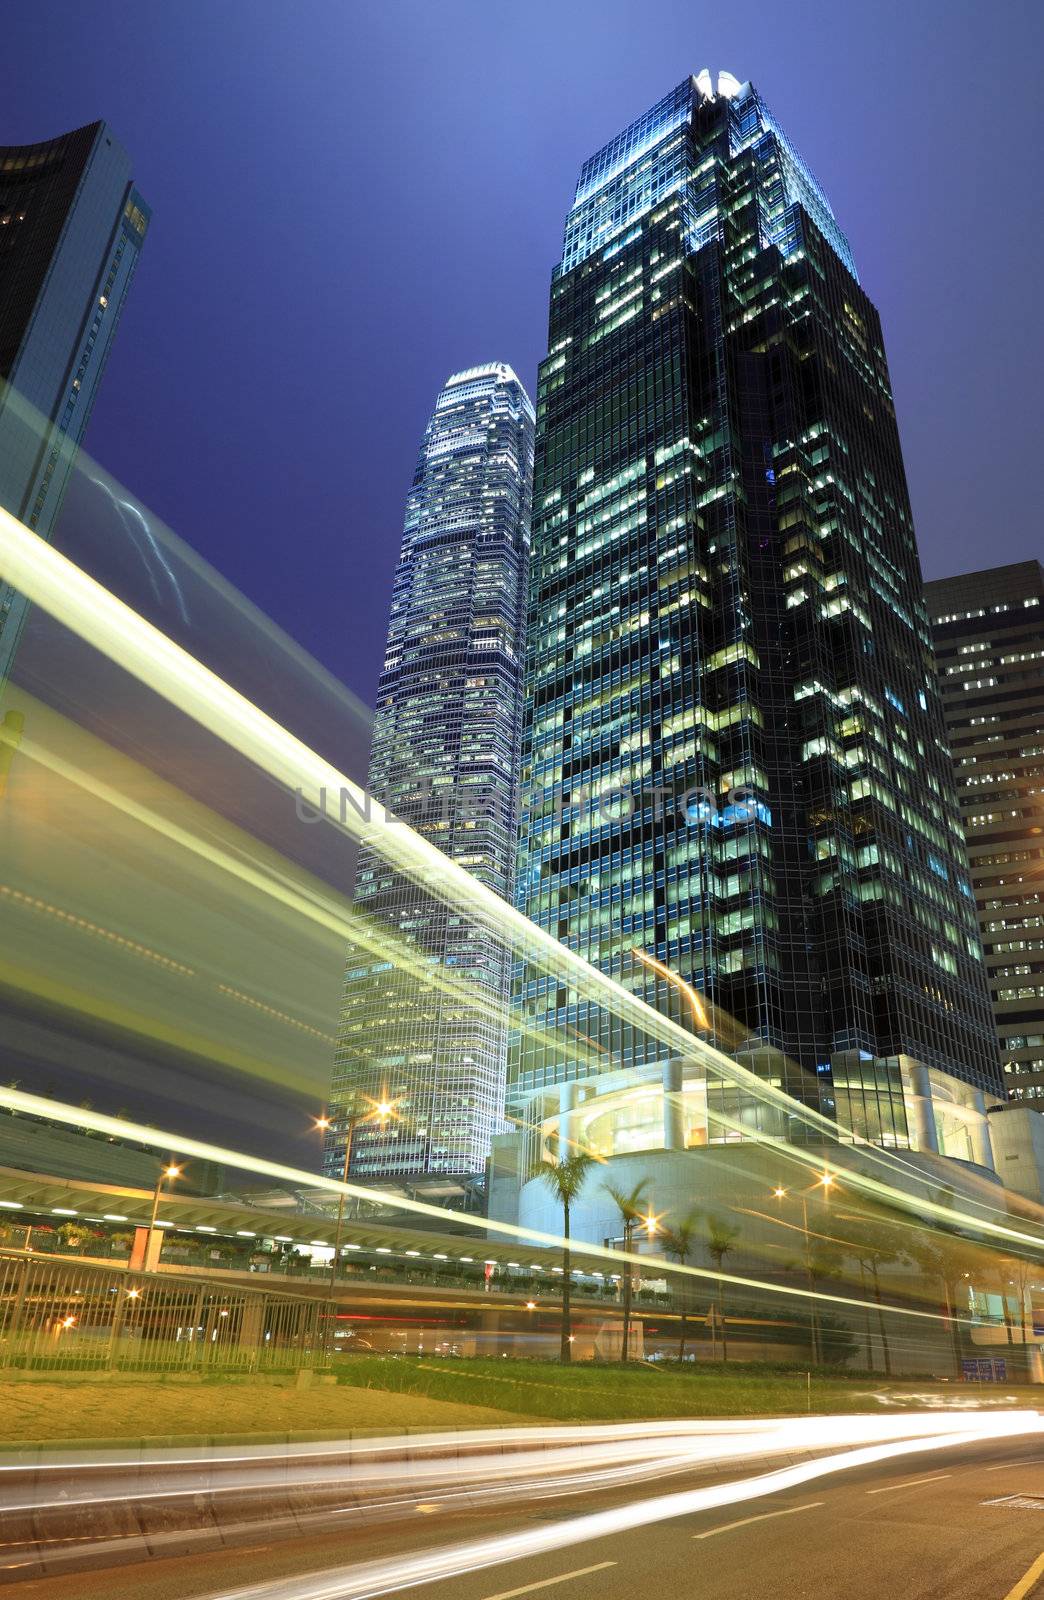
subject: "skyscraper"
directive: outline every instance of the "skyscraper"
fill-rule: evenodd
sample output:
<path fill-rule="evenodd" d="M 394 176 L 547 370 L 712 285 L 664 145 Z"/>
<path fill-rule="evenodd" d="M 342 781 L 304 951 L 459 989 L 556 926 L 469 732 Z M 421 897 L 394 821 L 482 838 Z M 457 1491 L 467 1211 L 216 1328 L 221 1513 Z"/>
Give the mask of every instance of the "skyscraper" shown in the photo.
<path fill-rule="evenodd" d="M 530 917 L 664 1010 L 684 1000 L 635 961 L 634 948 L 654 955 L 720 1009 L 708 1036 L 758 1073 L 883 1143 L 932 1147 L 931 1072 L 959 1081 L 977 1104 L 1001 1087 L 974 907 L 935 677 L 915 540 L 879 318 L 858 281 L 850 247 L 822 190 L 752 85 L 703 72 L 681 84 L 583 164 L 551 285 L 549 350 L 539 375 L 523 764 L 523 815 L 517 903 Z M 602 1070 L 653 1068 L 656 1048 L 538 972 L 524 970 L 516 990 L 521 1039 L 513 1049 L 510 1093 L 520 1099 Z M 578 1034 L 594 1043 L 581 1060 L 563 1042 Z M 920 1127 L 908 1127 L 903 1100 L 915 1108 Z"/>
<path fill-rule="evenodd" d="M 924 589 L 935 640 L 936 656 L 1006 1083 L 1014 1098 L 1044 1101 L 1044 568 L 1033 560 L 929 582 Z"/>
<path fill-rule="evenodd" d="M 35 145 L 0 147 L 0 503 L 45 539 L 52 535 L 78 445 L 82 439 L 151 214 L 132 182 L 130 159 L 105 123 L 98 122 Z M 27 609 L 25 600 L 0 581 L 0 685 L 8 675 Z"/>
<path fill-rule="evenodd" d="M 385 662 L 378 689 L 368 787 L 375 797 L 505 899 L 511 898 L 517 832 L 522 650 L 528 566 L 534 417 L 530 399 L 510 367 L 491 363 L 454 374 L 444 385 L 425 433 L 407 506 L 400 559 L 394 585 Z M 349 955 L 332 1090 L 334 1128 L 326 1145 L 329 1171 L 343 1171 L 345 1136 L 351 1111 L 370 1101 L 392 1100 L 396 1114 L 386 1125 L 366 1124 L 355 1133 L 351 1171 L 359 1177 L 481 1172 L 503 1112 L 510 971 L 507 951 L 365 849 L 359 860 L 354 909 L 471 988 L 481 1003 L 464 1006 L 357 950 Z"/>

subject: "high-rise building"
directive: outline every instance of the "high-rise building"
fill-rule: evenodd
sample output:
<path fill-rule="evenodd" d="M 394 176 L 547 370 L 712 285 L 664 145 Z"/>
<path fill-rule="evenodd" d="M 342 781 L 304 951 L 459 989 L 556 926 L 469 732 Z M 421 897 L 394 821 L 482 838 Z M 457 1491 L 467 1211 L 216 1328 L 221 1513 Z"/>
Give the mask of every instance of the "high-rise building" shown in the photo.
<path fill-rule="evenodd" d="M 104 122 L 98 122 L 35 145 L 0 147 L 0 504 L 43 537 L 51 538 L 78 446 L 81 442 L 151 215 L 133 184 L 129 157 Z M 0 581 L 0 685 L 7 677 L 27 611 L 27 601 Z"/>
<path fill-rule="evenodd" d="M 1001 1087 L 978 931 L 922 596 L 922 583 L 880 323 L 827 198 L 753 86 L 703 72 L 681 84 L 583 164 L 551 285 L 549 351 L 539 377 L 517 905 L 562 941 L 688 1025 L 684 999 L 634 960 L 634 948 L 654 955 L 718 1008 L 708 1036 L 753 1070 L 884 1144 L 939 1149 L 932 1092 L 965 1096 L 977 1134 L 953 1152 L 985 1161 L 983 1095 Z M 509 1093 L 521 1102 L 611 1070 L 655 1071 L 658 1048 L 542 973 L 526 968 L 516 986 L 520 1040 L 513 1046 Z M 740 1119 L 758 1114 L 722 1093 L 721 1109 Z M 694 1139 L 731 1137 L 720 1120 Z M 581 1057 L 568 1048 L 576 1036 L 592 1042 Z"/>
<path fill-rule="evenodd" d="M 522 655 L 529 551 L 534 415 L 526 390 L 509 366 L 497 363 L 461 371 L 446 381 L 426 430 L 407 508 L 375 715 L 368 785 L 372 795 L 503 898 L 511 900 L 517 834 Z M 356 949 L 349 954 L 332 1090 L 333 1123 L 326 1154 L 329 1171 L 343 1171 L 346 1128 L 354 1110 L 386 1099 L 394 1103 L 396 1115 L 385 1124 L 362 1123 L 354 1134 L 351 1173 L 361 1177 L 480 1173 L 503 1118 L 511 957 L 463 915 L 430 896 L 371 851 L 362 850 L 353 908 L 402 943 L 468 986 L 477 1003 L 465 1004 Z"/>
<path fill-rule="evenodd" d="M 1016 1099 L 1044 1100 L 1044 568 L 1031 560 L 930 582 L 924 588 L 935 641 L 935 651 L 1006 1084 Z"/>

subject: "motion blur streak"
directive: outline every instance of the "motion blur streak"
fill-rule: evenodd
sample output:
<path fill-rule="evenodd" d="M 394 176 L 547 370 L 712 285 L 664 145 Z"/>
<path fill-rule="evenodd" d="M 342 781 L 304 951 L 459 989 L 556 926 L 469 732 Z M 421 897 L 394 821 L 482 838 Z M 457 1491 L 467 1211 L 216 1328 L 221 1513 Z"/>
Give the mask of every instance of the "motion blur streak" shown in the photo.
<path fill-rule="evenodd" d="M 327 1178 L 177 1134 L 61 1103 L 8 1087 L 0 1087 L 0 1105 L 26 1114 L 135 1141 L 166 1153 L 175 1153 L 233 1167 L 280 1181 L 385 1204 L 399 1210 L 444 1220 L 443 1208 L 401 1195 Z M 865 1309 L 865 1300 L 790 1285 L 664 1261 L 661 1268 L 674 1274 L 765 1291 L 790 1298 Z M 460 1212 L 454 1214 L 454 1222 L 480 1231 L 503 1234 L 527 1243 L 562 1248 L 568 1242 L 561 1236 Z M 649 1270 L 650 1256 L 586 1243 L 582 1248 L 585 1257 L 604 1259 L 617 1268 L 622 1261 Z M 946 1320 L 938 1313 L 891 1304 L 886 1308 L 895 1315 L 939 1322 Z M 1026 1240 L 1039 1249 L 1039 1240 Z"/>
<path fill-rule="evenodd" d="M 488 1005 L 489 996 L 449 969 L 423 961 L 412 946 L 381 925 L 357 916 L 348 899 L 203 805 L 193 802 L 140 764 L 120 757 L 31 695 L 16 689 L 9 699 L 37 736 L 23 735 L 19 748 L 22 759 L 35 763 L 78 795 L 96 800 L 108 815 L 111 844 L 115 848 L 133 827 L 147 829 L 161 847 L 167 847 L 176 871 L 178 851 L 189 851 L 216 886 L 236 884 L 276 923 L 272 936 L 284 946 L 299 941 L 306 925 L 333 940 L 340 960 L 350 944 L 407 972 L 418 985 L 445 994 L 460 1005 Z M 219 1043 L 208 1043 L 207 1052 L 222 1051 L 221 1059 L 282 1082 L 294 1078 L 292 1060 L 281 1073 L 276 1063 L 238 1058 Z M 49 995 L 55 992 L 54 974 L 49 972 L 19 985 Z M 185 950 L 193 951 L 192 930 L 166 927 L 166 936 L 179 935 Z M 19 834 L 14 845 L 30 855 L 30 846 Z M 96 769 L 105 761 L 110 769 L 107 778 L 99 777 Z M 129 1007 L 119 1018 L 127 1026 Z M 89 1012 L 98 1015 L 97 1000 Z"/>
<path fill-rule="evenodd" d="M 344 795 L 340 825 L 443 900 L 465 911 L 497 937 L 591 1001 L 725 1081 L 740 1086 L 755 1099 L 798 1117 L 819 1137 L 855 1143 L 884 1172 L 903 1170 L 899 1159 L 807 1107 L 683 1029 L 533 923 L 389 812 L 354 782 L 4 510 L 0 509 L 0 575 L 52 617 L 277 781 L 317 806 L 323 793 Z M 854 1170 L 845 1176 L 855 1189 L 928 1219 L 969 1227 L 997 1238 L 1040 1249 L 1041 1239 L 985 1217 L 958 1212 L 923 1192 L 914 1199 L 887 1183 Z M 822 1160 L 818 1153 L 750 1129 L 752 1137 L 814 1168 Z"/>
<path fill-rule="evenodd" d="M 736 1482 L 659 1496 L 551 1525 L 391 1560 L 377 1561 L 220 1593 L 211 1600 L 361 1600 L 594 1540 L 605 1539 L 651 1523 L 761 1498 L 844 1470 L 932 1450 L 1044 1432 L 1044 1420 L 1036 1413 L 1022 1410 L 968 1424 L 967 1418 L 918 1418 L 925 1426 L 921 1436 L 854 1448 Z M 873 1419 L 856 1417 L 815 1419 L 793 1424 L 791 1449 L 807 1449 L 874 1436 Z"/>
<path fill-rule="evenodd" d="M 652 1462 L 657 1476 L 732 1461 L 849 1445 L 967 1431 L 969 1418 L 913 1413 L 883 1415 L 705 1422 L 673 1421 L 577 1428 L 551 1426 L 411 1437 L 405 1450 L 401 1437 L 340 1445 L 259 1446 L 250 1451 L 152 1451 L 130 1460 L 76 1457 L 75 1462 L 39 1462 L 31 1482 L 19 1483 L 25 1467 L 0 1467 L 15 1481 L 4 1486 L 4 1510 L 40 1510 L 48 1507 L 191 1497 L 203 1491 L 263 1494 L 269 1490 L 337 1485 L 354 1496 L 406 1489 L 411 1506 L 421 1491 L 438 1495 L 440 1503 L 464 1497 L 471 1506 L 509 1494 L 578 1493 L 633 1482 L 648 1482 Z"/>

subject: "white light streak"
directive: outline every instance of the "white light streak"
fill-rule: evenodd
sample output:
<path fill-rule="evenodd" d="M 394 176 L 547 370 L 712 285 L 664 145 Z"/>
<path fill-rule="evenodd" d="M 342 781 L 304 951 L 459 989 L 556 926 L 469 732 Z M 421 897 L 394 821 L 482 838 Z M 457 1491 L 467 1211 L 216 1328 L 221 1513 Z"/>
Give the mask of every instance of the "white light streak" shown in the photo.
<path fill-rule="evenodd" d="M 625 1505 L 543 1526 L 412 1554 L 221 1592 L 210 1600 L 361 1600 L 459 1576 L 507 1562 L 527 1560 L 550 1551 L 612 1537 L 656 1522 L 758 1499 L 854 1468 L 918 1453 L 1044 1431 L 1044 1422 L 1037 1413 L 1021 1411 L 993 1417 L 971 1428 L 963 1417 L 951 1427 L 939 1428 L 940 1418 L 921 1419 L 937 1431 L 916 1437 L 860 1446 L 742 1480 L 638 1500 Z M 879 1419 L 860 1417 L 794 1420 L 793 1449 L 814 1448 L 814 1439 L 867 1438 L 867 1427 Z M 805 1430 L 805 1444 L 800 1443 L 802 1423 Z"/>

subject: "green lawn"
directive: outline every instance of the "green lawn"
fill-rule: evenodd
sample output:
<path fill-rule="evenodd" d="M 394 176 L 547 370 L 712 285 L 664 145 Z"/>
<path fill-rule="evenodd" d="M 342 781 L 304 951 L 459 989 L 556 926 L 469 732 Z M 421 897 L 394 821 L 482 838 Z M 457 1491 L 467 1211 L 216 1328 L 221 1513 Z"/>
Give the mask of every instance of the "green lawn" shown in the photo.
<path fill-rule="evenodd" d="M 0 1448 L 31 1444 L 205 1443 L 220 1440 L 249 1441 L 291 1436 L 337 1438 L 360 1432 L 397 1434 L 407 1431 L 503 1426 L 528 1420 L 499 1407 L 494 1410 L 469 1402 L 462 1393 L 445 1400 L 400 1392 L 340 1387 L 293 1388 L 266 1384 L 208 1382 L 189 1386 L 165 1381 L 86 1383 L 69 1374 L 40 1381 L 0 1384 Z"/>
<path fill-rule="evenodd" d="M 362 1355 L 337 1361 L 337 1386 L 299 1387 L 215 1380 L 192 1386 L 164 1380 L 85 1382 L 74 1373 L 0 1385 L 0 1450 L 26 1444 L 175 1443 L 295 1437 L 343 1438 L 358 1432 L 396 1434 L 416 1430 L 497 1427 L 549 1421 L 570 1422 L 802 1414 L 810 1407 L 814 1413 L 873 1411 L 904 1405 L 919 1409 L 929 1396 L 944 1404 L 992 1403 L 1036 1407 L 1044 1401 L 1044 1390 L 1011 1386 L 980 1386 L 932 1381 L 891 1383 L 871 1374 L 813 1376 L 810 1388 L 804 1372 L 781 1367 L 705 1363 L 687 1368 L 642 1364 L 561 1368 L 555 1364 L 508 1360 L 395 1358 Z"/>
<path fill-rule="evenodd" d="M 1044 1389 L 947 1383 L 934 1380 L 894 1382 L 872 1374 L 813 1373 L 810 1385 L 804 1371 L 766 1365 L 707 1363 L 684 1367 L 643 1364 L 605 1366 L 582 1363 L 566 1369 L 550 1363 L 481 1359 L 388 1358 L 362 1355 L 341 1360 L 336 1368 L 340 1384 L 497 1408 L 543 1420 L 586 1421 L 681 1417 L 726 1417 L 805 1413 L 810 1408 L 815 1413 L 874 1411 L 899 1404 L 917 1407 L 926 1395 L 948 1404 L 967 1404 L 973 1400 L 1036 1406 L 1044 1401 Z"/>

